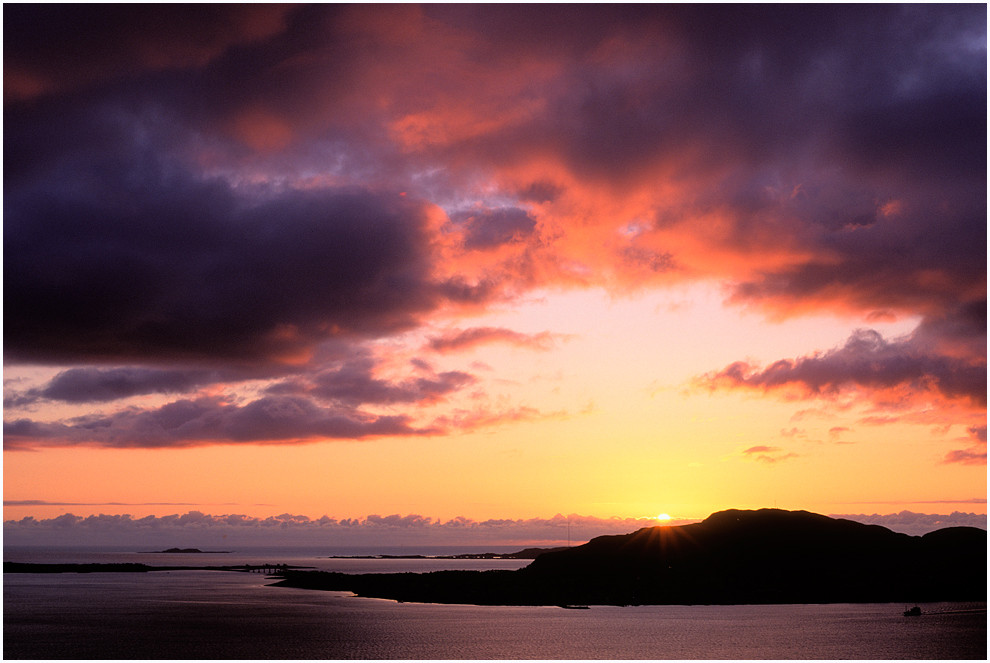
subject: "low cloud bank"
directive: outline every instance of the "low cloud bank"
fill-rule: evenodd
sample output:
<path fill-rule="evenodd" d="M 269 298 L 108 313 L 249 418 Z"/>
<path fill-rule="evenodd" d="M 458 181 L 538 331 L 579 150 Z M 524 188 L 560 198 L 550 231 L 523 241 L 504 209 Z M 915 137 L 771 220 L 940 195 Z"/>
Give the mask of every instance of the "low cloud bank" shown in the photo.
<path fill-rule="evenodd" d="M 5 521 L 3 527 L 5 545 L 42 546 L 124 545 L 142 549 L 172 546 L 231 549 L 241 546 L 325 546 L 328 552 L 351 547 L 378 547 L 384 550 L 402 546 L 550 546 L 582 543 L 596 536 L 626 533 L 659 524 L 651 518 L 604 519 L 587 516 L 557 514 L 551 518 L 474 520 L 460 517 L 444 521 L 419 515 L 370 515 L 364 518 L 336 519 L 325 516 L 315 519 L 300 515 L 285 514 L 263 518 L 236 514 L 214 515 L 191 511 L 181 515 L 134 517 L 130 515 L 95 515 L 84 517 L 69 513 L 50 519 L 25 518 Z M 897 514 L 847 515 L 832 516 L 886 527 L 895 531 L 916 535 L 951 526 L 970 526 L 986 528 L 987 517 L 983 514 L 953 512 L 949 515 L 925 514 L 903 511 Z M 697 521 L 685 520 L 664 521 L 669 525 L 679 525 Z"/>
<path fill-rule="evenodd" d="M 851 515 L 833 514 L 832 518 L 841 518 L 867 524 L 876 524 L 898 532 L 914 535 L 922 535 L 929 532 L 948 527 L 966 526 L 987 529 L 987 514 L 955 512 L 947 515 L 915 513 L 905 510 L 894 514 L 855 514 Z"/>
<path fill-rule="evenodd" d="M 127 515 L 95 515 L 83 517 L 69 513 L 50 519 L 23 518 L 4 522 L 5 545 L 49 545 L 53 546 L 104 545 L 166 546 L 221 547 L 228 549 L 235 546 L 322 545 L 331 550 L 336 547 L 457 546 L 497 545 L 518 546 L 540 545 L 551 546 L 585 542 L 595 536 L 626 533 L 658 523 L 651 518 L 604 519 L 574 515 L 557 515 L 551 518 L 475 520 L 459 517 L 445 521 L 419 515 L 370 515 L 363 518 L 336 519 L 325 516 L 315 519 L 300 515 L 285 514 L 263 518 L 235 514 L 213 515 L 192 511 L 181 515 L 134 517 Z M 676 525 L 686 521 L 667 521 Z"/>

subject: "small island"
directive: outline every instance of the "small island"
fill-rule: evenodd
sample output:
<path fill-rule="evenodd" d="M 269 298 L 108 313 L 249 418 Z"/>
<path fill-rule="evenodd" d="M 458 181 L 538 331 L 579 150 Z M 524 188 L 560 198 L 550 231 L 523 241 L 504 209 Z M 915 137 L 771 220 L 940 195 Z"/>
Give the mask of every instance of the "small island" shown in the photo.
<path fill-rule="evenodd" d="M 145 554 L 229 554 L 230 551 L 204 551 L 197 548 L 182 548 L 174 547 L 159 551 L 141 551 Z"/>
<path fill-rule="evenodd" d="M 154 566 L 137 563 L 28 563 L 3 561 L 3 573 L 142 573 L 160 571 L 212 571 L 262 573 L 274 578 L 282 578 L 286 572 L 314 568 L 277 563 L 251 564 L 216 566 L 212 565 L 204 566 L 185 565 L 163 566 Z"/>

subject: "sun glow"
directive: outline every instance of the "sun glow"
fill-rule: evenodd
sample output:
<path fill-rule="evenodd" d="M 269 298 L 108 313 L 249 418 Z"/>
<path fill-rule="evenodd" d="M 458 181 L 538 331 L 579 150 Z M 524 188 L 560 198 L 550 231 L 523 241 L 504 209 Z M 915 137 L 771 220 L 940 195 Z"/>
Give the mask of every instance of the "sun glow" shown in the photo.
<path fill-rule="evenodd" d="M 659 521 L 668 521 L 672 520 L 670 515 L 665 513 L 658 514 L 660 515 L 655 516 L 655 519 Z"/>

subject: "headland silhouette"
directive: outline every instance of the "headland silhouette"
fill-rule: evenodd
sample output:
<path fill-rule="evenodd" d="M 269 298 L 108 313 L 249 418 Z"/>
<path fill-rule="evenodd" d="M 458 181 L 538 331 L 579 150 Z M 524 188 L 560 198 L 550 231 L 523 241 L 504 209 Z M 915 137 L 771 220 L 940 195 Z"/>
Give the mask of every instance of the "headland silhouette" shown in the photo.
<path fill-rule="evenodd" d="M 430 573 L 350 574 L 315 571 L 287 571 L 279 586 L 352 592 L 360 596 L 415 602 L 502 605 L 557 605 L 734 604 L 874 602 L 918 602 L 960 600 L 986 600 L 986 530 L 969 527 L 949 527 L 919 537 L 898 533 L 882 527 L 800 511 L 762 509 L 753 511 L 731 510 L 717 512 L 698 524 L 644 528 L 629 534 L 598 537 L 581 546 L 538 554 L 530 565 L 515 571 L 439 571 Z"/>

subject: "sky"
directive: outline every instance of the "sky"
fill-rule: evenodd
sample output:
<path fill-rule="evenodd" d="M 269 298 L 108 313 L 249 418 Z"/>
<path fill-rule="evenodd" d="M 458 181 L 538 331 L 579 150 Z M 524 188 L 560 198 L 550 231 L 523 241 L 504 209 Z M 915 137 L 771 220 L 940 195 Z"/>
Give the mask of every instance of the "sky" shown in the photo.
<path fill-rule="evenodd" d="M 473 528 L 514 540 L 547 540 L 526 528 L 588 523 L 587 535 L 702 519 L 720 509 L 776 507 L 899 523 L 912 531 L 986 517 L 986 5 L 89 5 L 6 5 L 4 9 L 4 535 L 53 537 L 148 525 L 278 523 L 280 528 L 413 528 L 436 535 Z"/>

